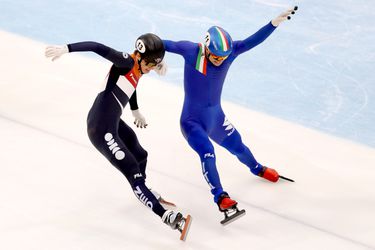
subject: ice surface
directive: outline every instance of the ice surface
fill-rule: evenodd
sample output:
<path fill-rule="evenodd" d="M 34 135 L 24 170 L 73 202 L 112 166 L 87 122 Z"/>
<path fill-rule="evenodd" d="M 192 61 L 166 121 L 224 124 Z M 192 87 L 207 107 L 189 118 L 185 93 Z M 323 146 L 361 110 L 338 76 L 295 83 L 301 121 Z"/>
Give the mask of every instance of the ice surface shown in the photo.
<path fill-rule="evenodd" d="M 109 63 L 72 54 L 66 55 L 53 63 L 44 58 L 44 44 L 5 32 L 0 32 L 1 43 L 0 50 L 0 135 L 1 139 L 0 188 L 0 249 L 16 250 L 65 249 L 109 250 L 122 249 L 285 249 L 375 249 L 375 192 L 373 187 L 375 156 L 374 149 L 325 134 L 227 102 L 223 103 L 227 116 L 240 132 L 244 140 L 259 161 L 296 180 L 295 183 L 284 182 L 270 183 L 254 176 L 229 153 L 216 146 L 217 163 L 224 187 L 248 214 L 224 228 L 219 222 L 223 218 L 213 201 L 201 172 L 199 159 L 183 139 L 179 129 L 179 117 L 183 95 L 180 88 L 164 83 L 155 74 L 142 78 L 138 91 L 138 102 L 149 123 L 149 128 L 142 130 L 134 128 L 142 144 L 149 152 L 147 183 L 168 199 L 175 202 L 183 212 L 191 214 L 194 219 L 186 242 L 179 242 L 177 232 L 171 230 L 136 199 L 124 177 L 99 154 L 87 139 L 85 125 L 87 113 L 109 68 Z M 132 119 L 128 108 L 123 117 L 131 125 Z"/>

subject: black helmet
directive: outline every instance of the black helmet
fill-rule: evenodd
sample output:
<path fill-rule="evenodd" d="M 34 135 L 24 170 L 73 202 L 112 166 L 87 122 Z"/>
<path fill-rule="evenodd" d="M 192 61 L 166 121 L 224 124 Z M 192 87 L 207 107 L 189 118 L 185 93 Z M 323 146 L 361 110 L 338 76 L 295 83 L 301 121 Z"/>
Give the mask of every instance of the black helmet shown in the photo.
<path fill-rule="evenodd" d="M 162 40 L 156 35 L 151 33 L 147 33 L 147 34 L 142 35 L 137 39 L 135 44 L 136 50 L 140 53 L 141 57 L 141 60 L 145 60 L 147 64 L 148 63 L 153 63 L 157 64 L 161 62 L 163 59 L 165 53 L 165 49 Z"/>

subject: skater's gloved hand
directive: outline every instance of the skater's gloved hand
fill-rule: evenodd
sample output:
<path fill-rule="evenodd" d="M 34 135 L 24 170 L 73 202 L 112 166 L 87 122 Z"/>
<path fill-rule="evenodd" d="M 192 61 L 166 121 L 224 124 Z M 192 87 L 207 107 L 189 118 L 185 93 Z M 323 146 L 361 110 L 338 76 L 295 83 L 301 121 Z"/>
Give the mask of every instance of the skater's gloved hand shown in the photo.
<path fill-rule="evenodd" d="M 158 75 L 163 76 L 166 74 L 167 70 L 167 63 L 166 65 L 165 61 L 163 61 L 157 65 L 156 66 L 154 69 L 154 70 Z"/>
<path fill-rule="evenodd" d="M 51 58 L 52 56 L 52 61 L 53 61 L 57 59 L 64 54 L 69 52 L 68 46 L 66 45 L 52 45 L 48 46 L 47 46 L 45 50 L 45 55 L 47 58 Z"/>
<path fill-rule="evenodd" d="M 282 13 L 277 17 L 271 21 L 272 25 L 275 27 L 276 27 L 281 23 L 286 20 L 292 19 L 290 15 L 294 15 L 298 8 L 296 5 L 294 8 L 289 9 L 286 11 Z"/>
<path fill-rule="evenodd" d="M 147 124 L 144 116 L 140 113 L 139 109 L 135 110 L 132 110 L 132 114 L 135 119 L 134 124 L 138 127 L 142 128 L 146 128 L 148 124 Z"/>

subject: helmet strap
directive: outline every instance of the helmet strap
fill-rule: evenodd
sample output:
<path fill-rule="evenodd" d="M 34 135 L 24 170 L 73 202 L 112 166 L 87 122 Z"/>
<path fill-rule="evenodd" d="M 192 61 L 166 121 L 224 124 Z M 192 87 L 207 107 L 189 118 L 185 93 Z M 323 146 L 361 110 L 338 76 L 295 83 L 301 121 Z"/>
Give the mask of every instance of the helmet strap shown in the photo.
<path fill-rule="evenodd" d="M 138 58 L 138 64 L 139 70 L 143 76 L 143 74 L 144 74 L 142 70 L 141 63 L 143 59 L 142 58 L 141 56 L 139 60 Z"/>
<path fill-rule="evenodd" d="M 209 57 L 211 54 L 208 48 L 207 47 L 206 45 L 205 48 L 205 55 L 208 60 L 209 58 Z"/>

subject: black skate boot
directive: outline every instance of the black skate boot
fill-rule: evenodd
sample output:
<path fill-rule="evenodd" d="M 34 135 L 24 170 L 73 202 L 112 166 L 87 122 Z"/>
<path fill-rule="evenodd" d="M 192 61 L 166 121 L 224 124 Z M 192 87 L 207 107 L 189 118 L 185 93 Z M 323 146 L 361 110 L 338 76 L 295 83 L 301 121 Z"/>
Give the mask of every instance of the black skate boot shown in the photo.
<path fill-rule="evenodd" d="M 180 239 L 181 240 L 185 241 L 192 221 L 192 217 L 189 215 L 186 216 L 186 218 L 179 212 L 174 211 L 170 210 L 168 210 L 163 214 L 162 219 L 162 221 L 173 229 L 177 229 L 181 234 Z"/>
<path fill-rule="evenodd" d="M 224 193 L 221 194 L 219 199 L 217 203 L 218 206 L 220 211 L 224 213 L 225 218 L 220 222 L 222 225 L 226 225 L 245 215 L 245 210 L 240 210 L 236 207 L 238 203 L 236 201 L 231 199 L 228 194 L 224 192 Z"/>

